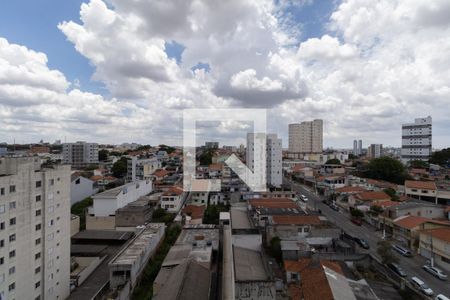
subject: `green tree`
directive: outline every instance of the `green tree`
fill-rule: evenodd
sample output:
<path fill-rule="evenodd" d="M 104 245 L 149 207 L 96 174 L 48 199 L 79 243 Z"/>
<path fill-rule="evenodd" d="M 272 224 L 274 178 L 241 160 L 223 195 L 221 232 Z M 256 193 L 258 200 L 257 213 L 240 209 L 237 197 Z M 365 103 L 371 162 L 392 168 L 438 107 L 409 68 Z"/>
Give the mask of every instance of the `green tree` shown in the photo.
<path fill-rule="evenodd" d="M 355 155 L 354 154 L 350 153 L 348 157 L 350 160 L 356 159 L 359 158 Z"/>
<path fill-rule="evenodd" d="M 352 216 L 356 218 L 360 218 L 364 217 L 364 214 L 361 210 L 357 209 L 350 209 L 352 210 L 350 212 Z"/>
<path fill-rule="evenodd" d="M 214 152 L 215 151 L 211 149 L 203 152 L 199 157 L 200 166 L 201 165 L 210 165 L 212 163 L 212 159 Z"/>
<path fill-rule="evenodd" d="M 126 175 L 127 171 L 127 158 L 125 157 L 121 157 L 120 159 L 113 164 L 112 169 L 113 175 L 118 178 L 124 177 Z"/>
<path fill-rule="evenodd" d="M 414 168 L 416 168 L 425 169 L 429 167 L 429 163 L 425 161 L 419 160 L 413 160 L 408 163 L 409 167 Z"/>
<path fill-rule="evenodd" d="M 440 165 L 446 167 L 450 164 L 450 148 L 445 148 L 447 149 L 442 149 L 441 151 L 437 151 L 433 153 L 429 161 L 431 163 Z"/>
<path fill-rule="evenodd" d="M 176 149 L 173 147 L 162 144 L 163 145 L 159 145 L 158 147 L 160 151 L 165 151 L 169 154 L 175 151 Z"/>
<path fill-rule="evenodd" d="M 108 150 L 104 149 L 100 149 L 102 150 L 99 150 L 98 155 L 99 153 L 99 161 L 106 161 L 108 158 L 108 152 L 109 154 Z"/>
<path fill-rule="evenodd" d="M 367 166 L 365 173 L 366 176 L 373 179 L 377 179 L 384 180 L 395 183 L 399 184 L 403 184 L 408 175 L 405 168 L 401 162 L 393 158 L 389 157 L 382 157 L 376 158 L 371 160 Z"/>
<path fill-rule="evenodd" d="M 392 188 L 387 188 L 383 190 L 384 192 L 390 196 L 392 201 L 399 201 L 399 196 L 398 196 L 396 191 Z"/>
<path fill-rule="evenodd" d="M 270 246 L 269 251 L 271 256 L 274 257 L 280 264 L 282 261 L 281 241 L 279 237 L 273 237 L 270 241 Z"/>
<path fill-rule="evenodd" d="M 93 200 L 90 196 L 72 205 L 71 209 L 71 213 L 80 217 L 80 230 L 84 230 L 86 226 L 86 212 L 88 207 L 93 205 Z"/>
<path fill-rule="evenodd" d="M 375 205 L 374 205 L 370 207 L 369 213 L 374 216 L 378 216 L 379 214 L 383 212 L 383 208 L 379 206 Z"/>
<path fill-rule="evenodd" d="M 335 164 L 340 165 L 341 163 L 339 159 L 335 158 L 327 160 L 325 164 Z"/>
<path fill-rule="evenodd" d="M 376 244 L 378 245 L 377 250 L 378 255 L 381 257 L 382 261 L 382 263 L 386 264 L 398 262 L 398 258 L 393 254 L 391 244 L 389 241 L 380 241 Z"/>
<path fill-rule="evenodd" d="M 159 222 L 168 224 L 172 222 L 174 218 L 174 215 L 167 212 L 163 209 L 161 208 L 157 208 L 159 209 L 154 210 L 152 214 L 152 222 Z"/>
<path fill-rule="evenodd" d="M 205 211 L 203 219 L 203 223 L 206 224 L 219 224 L 220 212 L 224 212 L 229 211 L 229 206 L 220 203 L 216 205 L 212 204 L 208 205 L 208 206 Z"/>

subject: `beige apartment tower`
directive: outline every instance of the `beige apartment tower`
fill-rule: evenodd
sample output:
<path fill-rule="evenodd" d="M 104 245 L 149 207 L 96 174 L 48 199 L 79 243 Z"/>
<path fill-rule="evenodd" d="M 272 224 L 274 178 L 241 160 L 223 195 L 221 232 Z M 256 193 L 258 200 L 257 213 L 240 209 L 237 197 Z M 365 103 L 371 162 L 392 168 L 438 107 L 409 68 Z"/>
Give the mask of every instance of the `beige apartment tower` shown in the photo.
<path fill-rule="evenodd" d="M 323 120 L 318 119 L 311 121 L 307 121 L 300 123 L 289 124 L 289 146 L 288 151 L 294 153 L 322 153 L 323 149 Z"/>
<path fill-rule="evenodd" d="M 22 157 L 20 158 L 0 158 L 0 299 L 29 299 L 33 300 L 54 299 L 66 299 L 70 293 L 70 165 L 61 165 L 45 168 L 41 168 L 39 158 Z"/>

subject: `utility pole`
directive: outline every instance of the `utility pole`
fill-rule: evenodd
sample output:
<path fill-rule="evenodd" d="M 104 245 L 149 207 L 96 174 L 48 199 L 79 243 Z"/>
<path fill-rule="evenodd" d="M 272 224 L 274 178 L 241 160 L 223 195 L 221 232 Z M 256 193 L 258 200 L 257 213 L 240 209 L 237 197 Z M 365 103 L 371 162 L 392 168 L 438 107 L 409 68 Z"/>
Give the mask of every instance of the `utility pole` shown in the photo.
<path fill-rule="evenodd" d="M 430 263 L 433 268 L 434 266 L 434 259 L 433 244 L 432 232 L 430 232 L 430 246 L 431 256 Z"/>

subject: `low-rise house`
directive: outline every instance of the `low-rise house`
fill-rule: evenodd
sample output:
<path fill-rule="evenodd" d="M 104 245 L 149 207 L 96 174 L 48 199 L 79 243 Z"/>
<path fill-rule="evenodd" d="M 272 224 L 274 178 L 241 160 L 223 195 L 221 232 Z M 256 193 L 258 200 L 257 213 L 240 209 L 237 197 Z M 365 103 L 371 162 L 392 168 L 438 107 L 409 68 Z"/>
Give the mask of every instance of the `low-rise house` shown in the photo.
<path fill-rule="evenodd" d="M 169 175 L 168 171 L 164 169 L 157 169 L 152 175 L 152 176 L 155 180 L 156 181 L 161 181 L 166 177 Z"/>
<path fill-rule="evenodd" d="M 91 180 L 82 176 L 78 176 L 76 175 L 71 177 L 71 205 L 72 205 L 86 198 L 91 196 L 97 192 L 97 189 L 94 188 L 94 181 Z"/>
<path fill-rule="evenodd" d="M 223 171 L 223 164 L 221 163 L 213 163 L 215 164 L 210 164 L 208 169 L 209 173 L 209 177 L 212 178 L 218 178 L 222 177 Z"/>
<path fill-rule="evenodd" d="M 420 239 L 419 254 L 429 259 L 433 258 L 435 263 L 438 267 L 450 272 L 450 227 L 441 227 L 443 228 L 438 228 L 422 230 L 420 232 Z"/>
<path fill-rule="evenodd" d="M 339 164 L 323 164 L 320 168 L 320 174 L 325 175 L 340 175 L 345 174 L 345 167 Z"/>
<path fill-rule="evenodd" d="M 90 180 L 94 181 L 95 185 L 101 187 L 105 186 L 118 180 L 116 177 L 112 176 L 96 175 L 94 175 L 90 177 Z"/>
<path fill-rule="evenodd" d="M 266 241 L 269 243 L 273 237 L 278 237 L 282 240 L 298 240 L 305 237 L 309 235 L 312 227 L 316 226 L 317 227 L 321 225 L 321 220 L 319 216 L 315 215 L 277 215 L 269 217 L 269 222 L 266 228 Z"/>
<path fill-rule="evenodd" d="M 275 215 L 307 215 L 293 200 L 286 198 L 265 198 L 263 199 L 252 199 L 248 201 L 248 208 L 249 214 L 254 225 L 260 227 L 264 228 L 266 224 L 268 224 L 269 217 Z"/>
<path fill-rule="evenodd" d="M 370 206 L 371 205 L 380 203 L 391 200 L 390 196 L 384 192 L 380 191 L 368 191 L 366 192 L 361 192 L 356 194 L 350 195 L 348 199 L 348 203 L 350 207 L 357 208 L 363 210 L 368 210 Z"/>
<path fill-rule="evenodd" d="M 182 210 L 183 214 L 185 217 L 185 224 L 202 224 L 203 219 L 206 207 L 206 206 L 186 205 Z"/>
<path fill-rule="evenodd" d="M 129 203 L 123 207 L 116 210 L 115 221 L 116 227 L 134 227 L 138 226 L 143 225 L 151 221 L 152 214 L 154 210 L 150 203 L 148 198 L 144 196 L 135 201 Z"/>
<path fill-rule="evenodd" d="M 184 200 L 184 195 L 185 195 L 182 188 L 178 186 L 173 186 L 170 188 L 161 195 L 161 208 L 162 208 L 171 213 L 176 213 L 180 210 Z"/>
<path fill-rule="evenodd" d="M 409 197 L 414 198 L 421 200 L 437 203 L 437 189 L 436 184 L 432 181 L 421 181 L 405 180 L 405 195 Z"/>

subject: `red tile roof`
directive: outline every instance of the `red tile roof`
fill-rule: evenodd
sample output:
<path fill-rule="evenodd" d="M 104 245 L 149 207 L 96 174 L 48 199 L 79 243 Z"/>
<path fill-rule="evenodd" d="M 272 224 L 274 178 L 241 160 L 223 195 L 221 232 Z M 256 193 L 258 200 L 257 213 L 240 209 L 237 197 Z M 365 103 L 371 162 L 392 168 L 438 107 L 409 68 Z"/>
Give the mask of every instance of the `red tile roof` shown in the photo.
<path fill-rule="evenodd" d="M 178 196 L 182 194 L 183 193 L 183 189 L 181 187 L 177 186 L 173 186 L 168 189 L 168 190 L 163 193 L 163 196 Z"/>
<path fill-rule="evenodd" d="M 395 206 L 400 204 L 400 202 L 396 201 L 392 201 L 388 200 L 388 201 L 379 202 L 375 202 L 370 206 L 378 206 L 383 208 Z"/>
<path fill-rule="evenodd" d="M 206 208 L 206 206 L 187 205 L 183 208 L 182 212 L 186 214 L 187 215 L 191 216 L 192 219 L 199 219 L 203 218 L 204 213 Z"/>
<path fill-rule="evenodd" d="M 249 200 L 250 205 L 254 207 L 273 208 L 298 208 L 298 205 L 292 200 L 288 198 L 265 198 L 261 199 L 253 199 Z"/>
<path fill-rule="evenodd" d="M 390 196 L 385 193 L 386 192 L 378 191 L 380 192 L 374 191 L 365 191 L 367 192 L 363 192 L 356 194 L 356 196 L 359 200 L 363 201 L 382 200 L 390 200 Z"/>
<path fill-rule="evenodd" d="M 167 171 L 163 169 L 159 169 L 157 170 L 152 174 L 156 177 L 164 177 L 168 175 L 168 171 Z"/>
<path fill-rule="evenodd" d="M 320 220 L 318 216 L 308 216 L 288 215 L 276 215 L 272 217 L 273 223 L 279 225 L 315 225 L 320 224 Z"/>
<path fill-rule="evenodd" d="M 214 171 L 221 171 L 223 168 L 223 164 L 217 163 L 213 164 L 210 164 L 209 166 L 209 170 Z"/>
<path fill-rule="evenodd" d="M 429 235 L 431 234 L 432 237 L 446 242 L 449 243 L 450 243 L 450 227 L 446 227 L 448 228 L 437 228 L 433 229 L 423 230 L 420 232 Z"/>
<path fill-rule="evenodd" d="M 405 183 L 405 187 L 410 188 L 419 189 L 436 190 L 437 188 L 435 182 L 431 181 L 420 181 L 406 180 Z"/>
<path fill-rule="evenodd" d="M 354 193 L 367 191 L 366 189 L 361 187 L 355 186 L 345 186 L 347 187 L 343 187 L 335 189 L 336 192 L 339 193 Z"/>
<path fill-rule="evenodd" d="M 396 219 L 394 222 L 396 225 L 403 228 L 412 229 L 426 222 L 432 220 L 427 218 L 416 216 L 407 216 L 405 217 L 401 217 Z"/>

